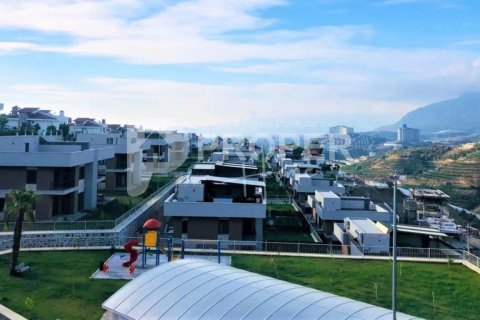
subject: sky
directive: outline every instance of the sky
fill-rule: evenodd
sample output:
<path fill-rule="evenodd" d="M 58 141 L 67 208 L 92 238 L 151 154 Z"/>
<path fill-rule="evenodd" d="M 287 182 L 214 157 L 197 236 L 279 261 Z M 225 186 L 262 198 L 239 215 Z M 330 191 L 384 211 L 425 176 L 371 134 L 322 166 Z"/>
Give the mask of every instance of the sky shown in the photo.
<path fill-rule="evenodd" d="M 0 99 L 7 111 L 14 105 L 64 111 L 70 117 L 91 117 L 113 123 L 141 125 L 145 128 L 209 131 L 256 132 L 319 132 L 339 123 L 354 126 L 357 131 L 372 130 L 379 126 L 396 122 L 407 112 L 433 102 L 480 90 L 480 0 L 188 0 L 184 1 L 156 0 L 137 1 L 129 0 L 24 0 L 20 1 L 0 0 Z"/>

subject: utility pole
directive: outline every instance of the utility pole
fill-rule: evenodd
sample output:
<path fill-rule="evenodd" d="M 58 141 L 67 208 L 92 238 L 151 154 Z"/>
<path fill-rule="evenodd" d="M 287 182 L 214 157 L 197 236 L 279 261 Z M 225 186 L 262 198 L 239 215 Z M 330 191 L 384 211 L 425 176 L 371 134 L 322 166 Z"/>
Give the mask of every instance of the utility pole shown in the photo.
<path fill-rule="evenodd" d="M 393 246 L 392 244 L 393 250 L 393 257 L 392 280 L 392 306 L 393 320 L 396 320 L 396 309 L 397 287 L 397 230 L 397 203 L 396 199 L 397 193 L 397 186 L 398 176 L 396 170 L 392 177 L 394 181 L 393 196 Z"/>

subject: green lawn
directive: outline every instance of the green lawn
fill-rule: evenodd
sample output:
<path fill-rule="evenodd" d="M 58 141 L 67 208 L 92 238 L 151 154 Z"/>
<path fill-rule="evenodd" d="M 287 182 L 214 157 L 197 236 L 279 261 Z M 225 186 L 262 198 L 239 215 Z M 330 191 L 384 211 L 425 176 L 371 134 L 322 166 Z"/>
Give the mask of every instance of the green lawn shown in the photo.
<path fill-rule="evenodd" d="M 321 259 L 305 258 L 233 256 L 233 266 L 243 269 L 314 288 L 387 308 L 391 308 L 391 263 L 386 261 L 351 260 L 345 259 Z M 460 265 L 435 264 L 400 262 L 398 280 L 398 309 L 408 314 L 429 319 L 478 319 L 480 312 L 480 275 Z"/>
<path fill-rule="evenodd" d="M 309 228 L 306 224 L 305 219 L 301 213 L 295 210 L 295 208 L 290 204 L 268 204 L 267 207 L 268 215 L 265 226 L 264 237 L 264 241 L 287 242 L 314 242 L 310 234 Z"/>
<path fill-rule="evenodd" d="M 101 304 L 127 281 L 117 280 L 90 280 L 90 276 L 96 269 L 99 262 L 109 257 L 110 253 L 106 251 L 58 251 L 54 252 L 22 252 L 19 258 L 33 268 L 21 278 L 9 277 L 8 270 L 10 255 L 0 256 L 0 303 L 30 319 L 99 319 L 103 313 Z M 382 306 L 390 309 L 390 288 L 391 262 L 382 261 L 272 257 L 233 256 L 233 266 L 306 286 Z M 460 265 L 413 263 L 400 262 L 399 267 L 399 279 L 398 306 L 400 311 L 416 316 L 432 319 L 477 319 L 480 312 L 480 276 Z"/>
<path fill-rule="evenodd" d="M 309 233 L 305 232 L 293 231 L 264 231 L 263 237 L 264 241 L 281 242 L 291 242 L 295 243 L 299 242 L 306 243 L 312 243 L 314 242 L 312 238 Z"/>
<path fill-rule="evenodd" d="M 115 197 L 115 199 L 105 205 L 99 205 L 95 211 L 86 216 L 86 220 L 114 220 L 139 203 L 149 196 L 154 192 L 174 179 L 173 177 L 152 176 L 148 187 L 142 195 L 134 197 L 128 195 L 126 191 L 105 191 L 105 197 Z"/>
<path fill-rule="evenodd" d="M 267 204 L 267 210 L 272 211 L 277 211 L 290 212 L 295 213 L 296 211 L 292 204 Z"/>
<path fill-rule="evenodd" d="M 93 280 L 88 278 L 98 267 L 99 262 L 107 259 L 111 254 L 106 251 L 59 251 L 55 252 L 22 252 L 19 260 L 31 266 L 31 271 L 26 273 L 20 278 L 12 277 L 8 275 L 10 255 L 0 255 L 0 303 L 29 319 L 99 319 L 103 313 L 101 305 L 105 300 L 127 282 L 119 280 Z"/>
<path fill-rule="evenodd" d="M 290 195 L 286 189 L 278 183 L 275 177 L 265 178 L 266 188 L 267 199 L 269 197 L 275 198 L 276 197 L 287 197 Z"/>

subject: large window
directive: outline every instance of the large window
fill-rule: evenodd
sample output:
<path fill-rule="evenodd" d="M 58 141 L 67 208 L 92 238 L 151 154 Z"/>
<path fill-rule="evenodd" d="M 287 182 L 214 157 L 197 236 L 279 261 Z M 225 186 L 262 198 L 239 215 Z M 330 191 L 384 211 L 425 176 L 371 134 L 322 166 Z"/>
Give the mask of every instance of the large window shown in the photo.
<path fill-rule="evenodd" d="M 84 194 L 83 192 L 78 194 L 78 211 L 80 211 L 84 210 Z"/>
<path fill-rule="evenodd" d="M 5 204 L 5 198 L 0 198 L 0 212 L 3 212 Z"/>
<path fill-rule="evenodd" d="M 37 170 L 35 169 L 27 169 L 27 184 L 36 184 L 37 182 Z"/>
<path fill-rule="evenodd" d="M 221 219 L 220 221 L 219 219 L 218 230 L 218 234 L 229 234 L 229 220 L 227 220 Z"/>
<path fill-rule="evenodd" d="M 81 180 L 85 179 L 85 167 L 83 166 L 79 168 L 79 180 Z"/>
<path fill-rule="evenodd" d="M 188 219 L 183 219 L 182 222 L 182 234 L 188 234 Z"/>

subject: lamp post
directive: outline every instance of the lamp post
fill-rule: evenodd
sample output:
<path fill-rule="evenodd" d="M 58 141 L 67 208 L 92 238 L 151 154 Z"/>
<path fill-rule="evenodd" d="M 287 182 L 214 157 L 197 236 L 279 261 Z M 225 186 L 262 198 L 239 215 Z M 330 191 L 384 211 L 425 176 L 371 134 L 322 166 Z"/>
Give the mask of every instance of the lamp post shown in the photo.
<path fill-rule="evenodd" d="M 397 286 L 397 204 L 396 200 L 397 190 L 397 186 L 398 176 L 396 171 L 392 177 L 393 181 L 394 179 L 393 196 L 393 243 L 392 247 L 393 253 L 393 257 L 392 280 L 392 306 L 393 320 L 396 320 L 396 307 L 397 289 L 396 284 Z"/>

